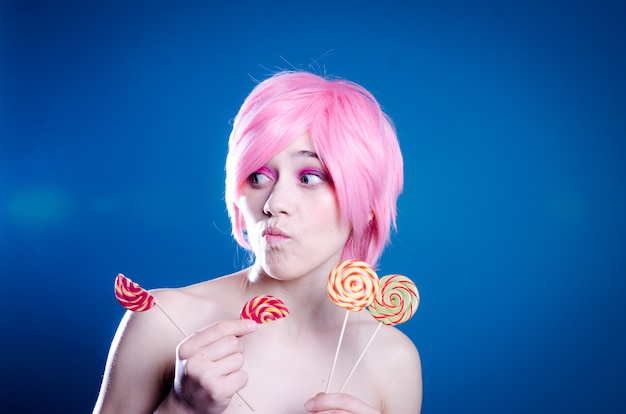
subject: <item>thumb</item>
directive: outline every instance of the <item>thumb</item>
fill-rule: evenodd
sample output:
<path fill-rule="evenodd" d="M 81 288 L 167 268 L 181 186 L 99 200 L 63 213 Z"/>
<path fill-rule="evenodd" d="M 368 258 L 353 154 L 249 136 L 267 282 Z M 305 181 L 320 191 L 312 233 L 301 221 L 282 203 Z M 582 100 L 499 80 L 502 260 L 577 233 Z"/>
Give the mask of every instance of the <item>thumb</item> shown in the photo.
<path fill-rule="evenodd" d="M 318 397 L 325 394 L 323 392 L 319 392 L 316 396 L 312 398 L 307 401 L 306 402 L 304 406 L 307 411 L 312 412 L 316 410 L 317 404 L 317 397 Z"/>

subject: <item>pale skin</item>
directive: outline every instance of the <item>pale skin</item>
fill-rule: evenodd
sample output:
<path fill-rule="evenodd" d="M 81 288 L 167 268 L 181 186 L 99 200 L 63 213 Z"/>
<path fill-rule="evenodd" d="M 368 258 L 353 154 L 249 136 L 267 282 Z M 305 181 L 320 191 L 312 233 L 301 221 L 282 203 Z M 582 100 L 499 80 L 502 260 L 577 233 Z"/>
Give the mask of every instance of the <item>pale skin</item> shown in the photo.
<path fill-rule="evenodd" d="M 326 285 L 328 274 L 340 259 L 350 228 L 342 223 L 331 184 L 314 152 L 308 135 L 303 135 L 277 154 L 243 186 L 239 205 L 255 257 L 255 265 L 237 273 L 183 288 L 158 290 L 153 292 L 160 305 L 188 336 L 184 336 L 157 307 L 142 313 L 127 312 L 112 344 L 95 413 L 252 413 L 243 399 L 260 414 L 348 413 L 357 414 L 403 414 L 420 412 L 422 395 L 421 368 L 418 352 L 410 339 L 394 327 L 382 327 L 342 393 L 338 392 L 378 323 L 367 311 L 351 312 L 329 392 L 325 391 L 346 310 L 333 304 L 328 297 Z M 284 301 L 291 313 L 288 317 L 261 325 L 238 318 L 243 304 L 255 295 L 272 295 Z"/>

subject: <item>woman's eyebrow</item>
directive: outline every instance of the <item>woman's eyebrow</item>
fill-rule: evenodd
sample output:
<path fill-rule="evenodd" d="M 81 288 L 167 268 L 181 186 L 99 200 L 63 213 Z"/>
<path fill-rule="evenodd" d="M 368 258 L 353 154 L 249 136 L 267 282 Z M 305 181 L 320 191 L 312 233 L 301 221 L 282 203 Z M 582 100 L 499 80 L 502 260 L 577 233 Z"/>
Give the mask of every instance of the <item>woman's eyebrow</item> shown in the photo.
<path fill-rule="evenodd" d="M 295 155 L 299 157 L 312 158 L 319 159 L 318 155 L 314 152 L 306 150 L 299 150 Z"/>

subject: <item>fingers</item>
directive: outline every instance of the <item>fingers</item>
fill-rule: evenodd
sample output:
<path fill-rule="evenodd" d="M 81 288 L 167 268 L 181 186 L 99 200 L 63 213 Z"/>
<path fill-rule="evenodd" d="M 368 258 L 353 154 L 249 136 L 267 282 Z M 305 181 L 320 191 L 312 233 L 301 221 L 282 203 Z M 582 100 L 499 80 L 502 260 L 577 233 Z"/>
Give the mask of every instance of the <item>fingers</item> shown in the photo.
<path fill-rule="evenodd" d="M 194 377 L 209 376 L 214 378 L 226 376 L 241 369 L 243 365 L 243 345 L 239 338 L 244 335 L 253 332 L 256 328 L 256 323 L 248 320 L 231 320 L 222 321 L 212 324 L 188 337 L 178 347 L 178 360 L 184 363 L 186 373 Z"/>
<path fill-rule="evenodd" d="M 357 398 L 347 394 L 338 394 L 340 393 L 331 394 L 319 393 L 313 398 L 309 400 L 305 403 L 305 409 L 310 412 L 320 413 L 347 414 L 380 414 L 380 411 L 368 405 Z"/>
<path fill-rule="evenodd" d="M 218 378 L 226 376 L 243 368 L 244 359 L 242 353 L 243 349 L 239 344 L 235 347 L 231 348 L 224 347 L 218 352 L 214 352 L 212 347 L 206 352 L 201 352 L 192 356 L 185 360 L 186 374 L 194 377 L 209 376 Z"/>
<path fill-rule="evenodd" d="M 233 340 L 239 337 L 246 335 L 255 331 L 257 326 L 256 322 L 249 320 L 229 320 L 218 322 L 208 326 L 186 338 L 178 347 L 178 354 L 181 359 L 187 359 L 191 356 L 197 353 L 198 349 L 200 349 L 214 343 L 223 347 L 228 347 L 233 345 Z"/>
<path fill-rule="evenodd" d="M 242 369 L 244 362 L 243 353 L 244 349 L 240 337 L 255 332 L 257 324 L 253 321 L 247 320 L 229 320 L 215 323 L 191 335 L 179 344 L 177 348 L 177 357 L 174 387 L 176 394 L 191 407 L 203 407 L 220 412 L 227 407 L 233 395 L 247 384 L 248 376 Z"/>

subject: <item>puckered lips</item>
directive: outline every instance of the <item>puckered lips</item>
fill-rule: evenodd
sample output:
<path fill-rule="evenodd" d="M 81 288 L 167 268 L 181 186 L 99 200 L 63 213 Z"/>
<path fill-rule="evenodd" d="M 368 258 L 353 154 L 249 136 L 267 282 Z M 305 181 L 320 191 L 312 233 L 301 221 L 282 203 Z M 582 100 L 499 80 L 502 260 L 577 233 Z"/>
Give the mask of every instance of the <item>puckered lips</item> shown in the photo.
<path fill-rule="evenodd" d="M 273 246 L 277 245 L 286 241 L 290 238 L 287 234 L 277 227 L 268 227 L 262 231 L 262 236 L 269 246 Z"/>

